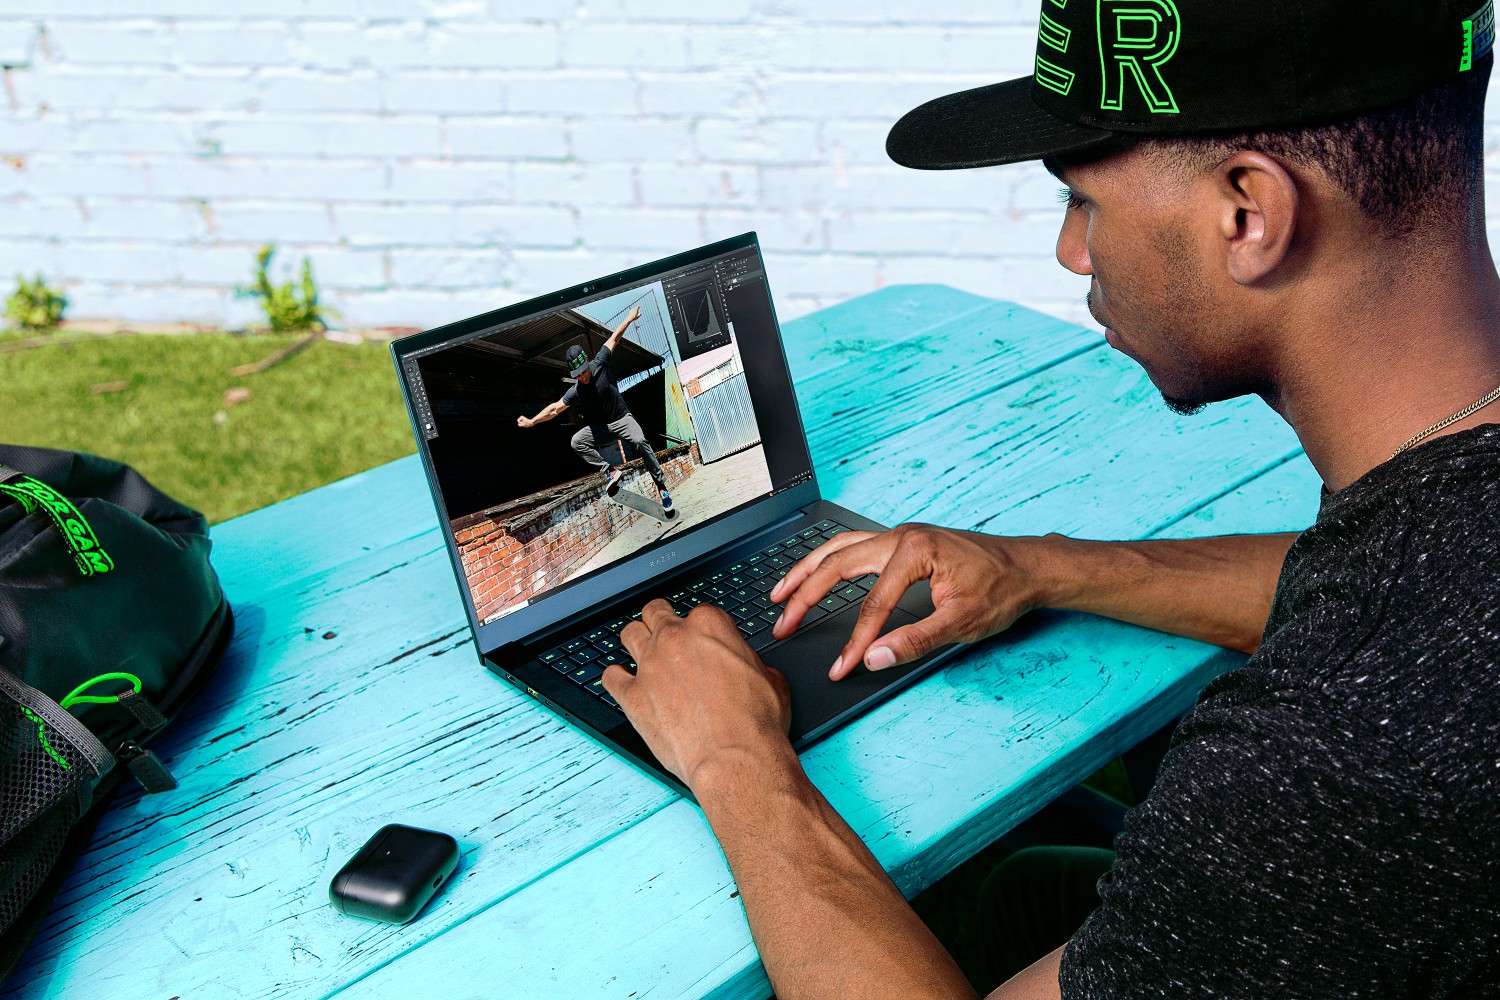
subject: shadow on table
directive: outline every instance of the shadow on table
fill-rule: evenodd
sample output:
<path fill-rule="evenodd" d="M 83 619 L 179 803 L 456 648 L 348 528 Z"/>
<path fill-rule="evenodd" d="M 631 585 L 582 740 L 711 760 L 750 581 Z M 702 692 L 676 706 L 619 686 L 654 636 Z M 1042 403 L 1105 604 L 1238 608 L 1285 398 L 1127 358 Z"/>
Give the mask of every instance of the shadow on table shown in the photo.
<path fill-rule="evenodd" d="M 178 776 L 179 787 L 194 786 L 200 794 L 207 792 L 215 760 L 212 756 L 205 758 L 193 752 L 205 746 L 221 725 L 226 714 L 242 709 L 240 704 L 257 662 L 266 621 L 265 611 L 257 605 L 237 604 L 232 607 L 235 617 L 235 634 L 222 661 L 201 690 L 148 747 Z M 111 804 L 117 808 L 139 800 L 146 794 L 134 780 L 121 782 Z M 178 772 L 173 762 L 184 762 L 187 766 Z M 213 778 L 212 783 L 216 789 L 226 783 Z"/>

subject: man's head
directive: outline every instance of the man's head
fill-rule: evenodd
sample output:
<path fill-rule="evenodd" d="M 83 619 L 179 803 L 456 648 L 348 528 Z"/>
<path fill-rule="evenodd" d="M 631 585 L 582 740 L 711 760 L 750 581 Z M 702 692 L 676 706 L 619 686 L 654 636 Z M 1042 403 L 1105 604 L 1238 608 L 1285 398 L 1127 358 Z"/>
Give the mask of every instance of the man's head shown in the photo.
<path fill-rule="evenodd" d="M 1231 6 L 1205 0 L 1044 0 L 1035 76 L 943 98 L 916 109 L 893 128 L 887 148 L 898 162 L 926 168 L 966 167 L 1039 158 L 1069 185 L 1069 207 L 1057 249 L 1059 261 L 1079 274 L 1091 274 L 1090 310 L 1111 332 L 1110 341 L 1140 362 L 1174 408 L 1185 410 L 1244 393 L 1274 394 L 1284 346 L 1277 337 L 1290 314 L 1316 315 L 1321 302 L 1377 289 L 1383 270 L 1413 265 L 1413 240 L 1483 241 L 1481 190 L 1483 98 L 1492 60 L 1493 20 L 1489 5 L 1465 18 L 1452 0 L 1352 0 L 1290 7 L 1282 0 Z M 1320 30 L 1325 21 L 1346 26 L 1335 45 Z"/>
<path fill-rule="evenodd" d="M 1392 106 L 1327 125 L 1226 135 L 1129 137 L 1084 156 L 1047 158 L 1046 166 L 1069 186 L 1069 204 L 1057 250 L 1059 261 L 1075 273 L 1092 275 L 1089 310 L 1110 332 L 1111 343 L 1140 362 L 1174 409 L 1188 413 L 1204 404 L 1250 393 L 1274 396 L 1281 320 L 1289 317 L 1289 303 L 1316 310 L 1319 299 L 1347 295 L 1350 282 L 1375 281 L 1382 272 L 1420 269 L 1422 244 L 1482 239 L 1483 110 L 1488 65 Z"/>
<path fill-rule="evenodd" d="M 576 344 L 569 347 L 564 355 L 571 377 L 583 384 L 588 384 L 591 376 L 591 370 L 588 357 L 583 348 Z"/>

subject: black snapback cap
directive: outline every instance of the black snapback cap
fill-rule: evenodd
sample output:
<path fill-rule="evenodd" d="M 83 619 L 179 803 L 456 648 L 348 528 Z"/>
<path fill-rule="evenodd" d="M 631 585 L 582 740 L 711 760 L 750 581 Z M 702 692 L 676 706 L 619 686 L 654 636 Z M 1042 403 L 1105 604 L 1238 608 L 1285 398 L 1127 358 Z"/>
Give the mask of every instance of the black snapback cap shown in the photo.
<path fill-rule="evenodd" d="M 1106 145 L 1118 135 L 1187 134 L 1287 128 L 1333 121 L 1392 105 L 1471 69 L 1494 47 L 1494 0 L 1042 0 L 1034 75 L 941 97 L 908 112 L 892 129 L 887 140 L 887 154 L 899 164 L 927 170 L 997 165 L 1085 151 Z"/>

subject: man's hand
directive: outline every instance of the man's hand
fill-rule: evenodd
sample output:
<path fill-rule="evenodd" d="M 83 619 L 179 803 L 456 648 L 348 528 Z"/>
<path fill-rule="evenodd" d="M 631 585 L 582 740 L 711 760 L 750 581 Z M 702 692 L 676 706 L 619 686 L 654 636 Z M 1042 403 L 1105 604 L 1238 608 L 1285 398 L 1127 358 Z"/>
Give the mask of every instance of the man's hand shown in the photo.
<path fill-rule="evenodd" d="M 612 353 L 616 348 L 626 329 L 640 317 L 640 308 L 637 306 L 620 322 L 605 342 L 605 348 Z"/>
<path fill-rule="evenodd" d="M 781 673 L 764 665 L 743 639 L 730 616 L 715 606 L 700 606 L 681 619 L 667 602 L 659 599 L 646 604 L 640 621 L 631 623 L 621 633 L 621 641 L 638 665 L 635 675 L 615 664 L 603 674 L 603 683 L 662 764 L 692 789 L 704 766 L 723 761 L 733 766 L 771 754 L 789 753 L 790 695 Z"/>
<path fill-rule="evenodd" d="M 770 594 L 771 601 L 787 603 L 772 632 L 779 639 L 792 634 L 810 608 L 827 595 L 838 582 L 877 572 L 879 578 L 864 600 L 852 634 L 829 674 L 835 681 L 849 675 L 862 660 L 872 671 L 915 660 L 937 647 L 954 641 L 973 642 L 1001 631 L 1026 612 L 1042 605 L 1033 556 L 1038 539 L 997 537 L 911 523 L 882 533 L 850 532 L 839 535 L 798 562 Z M 915 581 L 930 580 L 935 611 L 931 616 L 880 637 L 880 632 L 902 595 Z"/>
<path fill-rule="evenodd" d="M 955 964 L 905 901 L 865 845 L 808 780 L 788 740 L 790 697 L 782 674 L 765 666 L 744 642 L 729 615 L 706 604 L 680 619 L 665 601 L 655 600 L 645 606 L 641 621 L 626 626 L 620 638 L 639 666 L 635 675 L 614 664 L 603 675 L 604 684 L 661 762 L 691 788 L 729 863 L 760 954 L 777 995 L 783 998 L 869 996 L 972 998 L 973 993 Z"/>
<path fill-rule="evenodd" d="M 517 419 L 517 425 L 521 428 L 530 428 L 535 426 L 536 422 L 534 419 L 524 416 L 519 416 Z"/>

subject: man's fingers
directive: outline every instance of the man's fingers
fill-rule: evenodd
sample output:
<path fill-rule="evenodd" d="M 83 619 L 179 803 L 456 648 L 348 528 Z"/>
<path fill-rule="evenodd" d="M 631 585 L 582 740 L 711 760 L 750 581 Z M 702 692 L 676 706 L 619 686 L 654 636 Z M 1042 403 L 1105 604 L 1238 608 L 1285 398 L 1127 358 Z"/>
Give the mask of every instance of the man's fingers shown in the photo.
<path fill-rule="evenodd" d="M 868 572 L 877 572 L 883 568 L 885 556 L 879 546 L 860 547 L 855 543 L 825 556 L 803 576 L 795 588 L 774 588 L 770 596 L 772 601 L 784 600 L 786 607 L 773 626 L 773 636 L 783 638 L 796 630 L 811 607 L 824 598 L 840 581 L 861 576 Z M 806 559 L 813 560 L 825 548 L 834 544 L 830 542 Z M 790 573 L 783 583 L 791 579 Z"/>
<path fill-rule="evenodd" d="M 829 674 L 832 679 L 839 680 L 853 672 L 862 662 L 869 670 L 880 670 L 914 661 L 941 645 L 961 639 L 966 632 L 961 613 L 939 607 L 931 616 L 894 630 L 873 640 L 860 655 L 854 655 L 848 647 Z"/>
<path fill-rule="evenodd" d="M 810 554 L 797 562 L 788 573 L 769 593 L 771 601 L 779 603 L 788 595 L 794 593 L 798 586 L 832 555 L 875 536 L 872 532 L 843 532 L 816 549 Z"/>
<path fill-rule="evenodd" d="M 723 632 L 726 627 L 738 638 L 739 634 L 732 616 L 722 608 L 716 605 L 705 603 L 691 609 L 686 619 L 698 625 L 706 624 Z"/>
<path fill-rule="evenodd" d="M 651 635 L 651 630 L 640 621 L 632 621 L 621 630 L 620 637 L 621 645 L 631 654 L 632 658 L 638 662 L 640 658 L 640 651 Z"/>
<path fill-rule="evenodd" d="M 660 598 L 656 598 L 646 604 L 642 610 L 642 617 L 640 621 L 653 633 L 670 622 L 680 620 L 675 610 L 669 602 Z"/>
<path fill-rule="evenodd" d="M 622 665 L 615 663 L 607 666 L 602 676 L 602 683 L 605 689 L 628 714 L 630 710 L 629 702 L 633 697 L 632 687 L 636 679 L 634 675 Z"/>
<path fill-rule="evenodd" d="M 900 555 L 899 550 L 891 559 L 863 601 L 857 620 L 848 643 L 830 670 L 830 677 L 840 679 L 866 658 L 867 650 L 880 634 L 892 612 L 911 584 L 928 575 L 914 559 Z"/>

